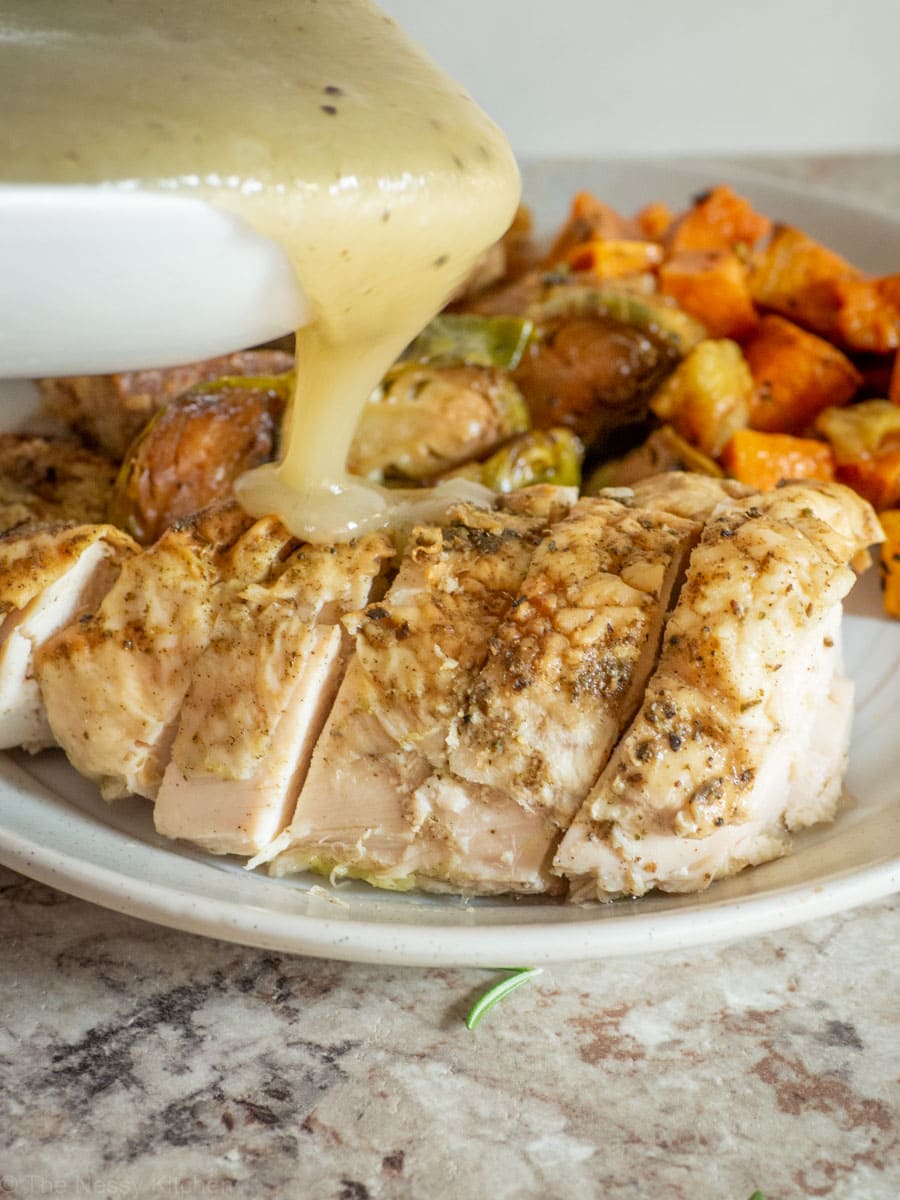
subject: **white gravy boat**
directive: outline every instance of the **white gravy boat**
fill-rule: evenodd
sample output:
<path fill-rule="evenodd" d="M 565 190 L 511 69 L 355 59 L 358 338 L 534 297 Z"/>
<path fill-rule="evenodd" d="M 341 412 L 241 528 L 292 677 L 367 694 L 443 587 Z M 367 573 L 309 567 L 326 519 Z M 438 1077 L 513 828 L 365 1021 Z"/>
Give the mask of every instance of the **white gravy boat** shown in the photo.
<path fill-rule="evenodd" d="M 285 255 L 275 243 L 235 217 L 197 199 L 109 187 L 54 185 L 1 185 L 0 190 L 0 378 L 107 373 L 191 362 L 266 341 L 298 328 L 308 320 L 309 307 Z"/>

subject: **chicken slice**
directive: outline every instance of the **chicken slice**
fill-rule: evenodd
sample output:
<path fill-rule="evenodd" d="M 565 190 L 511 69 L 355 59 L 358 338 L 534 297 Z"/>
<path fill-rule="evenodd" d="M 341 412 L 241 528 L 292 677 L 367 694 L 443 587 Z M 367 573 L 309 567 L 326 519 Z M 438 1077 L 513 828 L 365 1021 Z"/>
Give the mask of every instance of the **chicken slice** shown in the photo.
<path fill-rule="evenodd" d="M 38 651 L 35 665 L 51 731 L 77 771 L 97 782 L 108 801 L 131 793 L 153 797 L 168 759 L 180 707 L 195 663 L 211 634 L 218 593 L 214 587 L 223 553 L 250 520 L 233 505 L 211 509 L 168 530 L 154 546 L 125 560 L 117 580 L 92 617 L 62 630 Z"/>
<path fill-rule="evenodd" d="M 682 471 L 671 471 L 642 478 L 629 486 L 635 504 L 659 511 L 663 511 L 690 520 L 705 521 L 720 504 L 737 502 L 753 494 L 753 489 L 738 481 Z"/>
<path fill-rule="evenodd" d="M 158 832 L 194 841 L 211 852 L 255 855 L 278 835 L 291 817 L 312 749 L 332 702 L 345 663 L 339 619 L 366 604 L 394 550 L 388 538 L 380 534 L 332 547 L 293 543 L 293 553 L 273 564 L 275 572 L 244 587 L 232 586 L 218 608 L 211 639 L 194 666 L 168 766 L 155 803 L 154 818 Z M 238 545 L 235 557 L 249 559 L 247 545 Z M 286 547 L 290 536 L 283 530 Z"/>
<path fill-rule="evenodd" d="M 839 653 L 841 602 L 856 578 L 848 563 L 881 534 L 872 509 L 850 490 L 834 484 L 792 484 L 721 511 L 709 523 L 693 555 L 679 601 L 665 631 L 661 658 L 639 711 L 560 846 L 553 869 L 569 878 L 575 900 L 641 894 L 654 887 L 669 891 L 698 891 L 714 880 L 786 852 L 788 827 L 832 816 L 848 734 L 850 708 Z M 818 754 L 816 769 L 808 776 L 806 762 L 813 746 Z"/>
<path fill-rule="evenodd" d="M 526 810 L 542 811 L 558 827 L 567 827 L 638 704 L 657 655 L 659 640 L 670 597 L 701 530 L 699 523 L 624 504 L 602 495 L 581 499 L 567 518 L 554 526 L 535 553 L 517 599 L 492 640 L 487 661 L 452 726 L 448 740 L 450 768 L 458 779 L 493 786 Z"/>
<path fill-rule="evenodd" d="M 20 745 L 33 753 L 54 743 L 34 669 L 35 654 L 56 632 L 92 613 L 114 582 L 122 563 L 139 548 L 127 535 L 108 525 L 55 526 L 16 531 L 0 537 L 0 748 L 5 749 Z"/>
<path fill-rule="evenodd" d="M 154 805 L 154 820 L 157 831 L 166 837 L 186 839 L 211 853 L 252 856 L 274 839 L 290 818 L 309 758 L 340 680 L 344 659 L 341 652 L 342 634 L 339 626 L 315 627 L 298 644 L 299 670 L 291 673 L 290 686 L 284 686 L 284 706 L 268 739 L 266 756 L 249 775 L 227 778 L 215 773 L 187 773 L 178 760 L 179 738 Z"/>
<path fill-rule="evenodd" d="M 362 876 L 382 886 L 410 887 L 419 868 L 440 872 L 445 834 L 431 807 L 414 794 L 433 772 L 446 768 L 446 734 L 486 657 L 491 639 L 512 602 L 546 526 L 567 511 L 574 498 L 569 489 L 536 488 L 532 494 L 520 493 L 498 512 L 463 504 L 450 509 L 445 526 L 419 526 L 413 531 L 396 578 L 385 598 L 346 623 L 356 636 L 356 649 L 315 753 L 290 826 L 271 853 L 279 852 L 271 868 L 276 875 L 312 867 Z"/>
<path fill-rule="evenodd" d="M 104 522 L 117 468 L 113 462 L 70 441 L 22 433 L 2 433 L 0 437 L 0 532 L 35 524 L 75 523 L 80 525 Z"/>

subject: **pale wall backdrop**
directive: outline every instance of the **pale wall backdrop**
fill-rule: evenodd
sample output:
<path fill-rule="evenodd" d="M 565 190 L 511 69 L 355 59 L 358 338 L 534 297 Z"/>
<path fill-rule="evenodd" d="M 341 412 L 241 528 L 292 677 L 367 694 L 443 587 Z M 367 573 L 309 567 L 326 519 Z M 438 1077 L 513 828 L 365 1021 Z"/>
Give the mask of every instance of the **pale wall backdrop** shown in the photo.
<path fill-rule="evenodd" d="M 503 127 L 521 156 L 605 154 L 616 155 L 743 153 L 900 149 L 900 0 L 636 0 L 614 3 L 602 0 L 383 0 L 382 6 L 466 86 Z"/>

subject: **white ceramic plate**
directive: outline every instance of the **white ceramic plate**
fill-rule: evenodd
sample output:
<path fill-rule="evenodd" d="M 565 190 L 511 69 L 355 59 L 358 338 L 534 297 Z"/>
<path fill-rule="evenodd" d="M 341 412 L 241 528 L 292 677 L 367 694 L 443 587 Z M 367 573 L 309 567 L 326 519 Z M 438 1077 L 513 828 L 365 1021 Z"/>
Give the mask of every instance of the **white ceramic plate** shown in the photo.
<path fill-rule="evenodd" d="M 0 756 L 0 862 L 66 891 L 114 909 L 180 929 L 274 949 L 352 960 L 420 965 L 515 965 L 626 955 L 733 939 L 776 929 L 883 897 L 900 889 L 900 625 L 881 618 L 875 573 L 870 571 L 850 600 L 845 627 L 847 664 L 857 684 L 857 706 L 846 799 L 836 823 L 799 835 L 793 856 L 747 872 L 697 895 L 572 907 L 542 901 L 478 900 L 379 893 L 356 883 L 333 889 L 310 877 L 281 882 L 244 871 L 238 863 L 191 852 L 155 836 L 147 803 L 135 799 L 108 808 L 57 754 Z M 767 213 L 799 224 L 868 270 L 885 272 L 900 269 L 900 221 L 837 199 L 731 173 L 729 177 Z M 639 164 L 561 163 L 537 165 L 525 170 L 525 188 L 541 223 L 549 228 L 562 217 L 570 194 L 586 186 L 627 211 L 657 197 L 682 205 L 692 193 L 720 179 L 714 167 L 704 173 Z"/>

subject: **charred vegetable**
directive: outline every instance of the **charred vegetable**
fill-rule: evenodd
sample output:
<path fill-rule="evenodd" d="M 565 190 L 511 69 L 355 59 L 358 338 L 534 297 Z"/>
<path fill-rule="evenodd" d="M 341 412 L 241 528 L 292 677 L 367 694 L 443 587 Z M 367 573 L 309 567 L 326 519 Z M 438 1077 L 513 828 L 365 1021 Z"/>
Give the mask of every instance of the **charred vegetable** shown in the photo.
<path fill-rule="evenodd" d="M 468 460 L 480 458 L 511 437 L 530 428 L 528 410 L 517 387 L 503 370 L 468 366 L 440 368 L 412 364 L 393 370 L 370 398 L 362 414 L 348 457 L 348 470 L 356 474 L 382 479 L 429 480 Z"/>
<path fill-rule="evenodd" d="M 154 541 L 173 521 L 193 513 L 228 494 L 237 475 L 274 457 L 283 413 L 292 390 L 293 374 L 269 377 L 226 377 L 193 389 L 161 409 L 132 446 L 121 467 L 110 504 L 109 519 L 146 545 Z"/>

